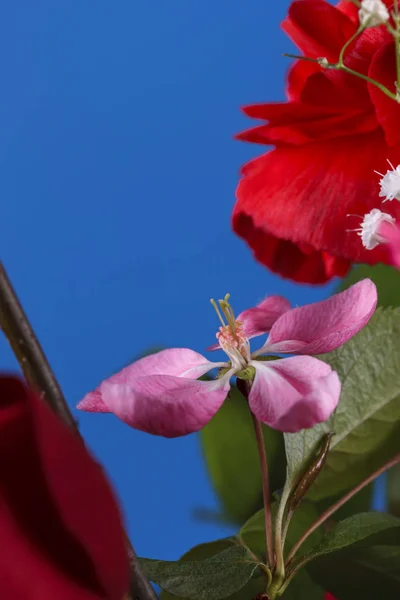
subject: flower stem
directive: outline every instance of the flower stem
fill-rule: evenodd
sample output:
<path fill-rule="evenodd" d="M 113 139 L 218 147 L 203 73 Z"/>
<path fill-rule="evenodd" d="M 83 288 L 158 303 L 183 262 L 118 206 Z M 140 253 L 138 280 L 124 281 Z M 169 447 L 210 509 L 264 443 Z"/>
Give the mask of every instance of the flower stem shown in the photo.
<path fill-rule="evenodd" d="M 38 392 L 43 401 L 47 403 L 63 422 L 80 436 L 77 424 L 71 412 L 60 387 L 29 321 L 14 290 L 3 265 L 0 260 L 0 326 L 8 340 L 29 385 Z M 157 600 L 157 597 L 151 585 L 144 574 L 138 559 L 127 536 L 126 541 L 131 568 L 131 585 L 130 592 L 125 600 Z"/>
<path fill-rule="evenodd" d="M 350 45 L 360 34 L 363 30 L 364 28 L 365 27 L 360 25 L 360 26 L 354 34 L 347 41 L 342 48 L 339 55 L 338 62 L 338 66 L 342 67 L 343 65 L 344 55 L 347 49 Z"/>
<path fill-rule="evenodd" d="M 265 529 L 266 535 L 266 563 L 268 567 L 272 569 L 274 565 L 273 538 L 272 521 L 270 495 L 269 477 L 267 460 L 261 424 L 252 412 L 251 415 L 253 420 L 259 456 L 262 482 L 262 486 L 264 506 Z"/>
<path fill-rule="evenodd" d="M 371 78 L 350 68 L 345 65 L 341 65 L 337 63 L 329 63 L 325 68 L 333 69 L 342 71 L 352 75 L 361 79 L 380 89 L 380 91 L 393 100 L 398 102 L 397 94 L 392 93 L 387 87 Z M 320 64 L 318 60 L 313 58 L 290 54 L 284 54 L 283 56 L 299 60 L 304 60 Z"/>
<path fill-rule="evenodd" d="M 394 9 L 393 18 L 395 25 L 395 29 L 392 33 L 395 43 L 396 67 L 396 71 L 397 75 L 396 80 L 396 88 L 397 96 L 400 92 L 400 17 L 399 13 L 398 0 L 394 0 Z"/>
<path fill-rule="evenodd" d="M 290 552 L 287 558 L 286 565 L 290 563 L 299 549 L 307 538 L 322 524 L 333 514 L 362 489 L 377 478 L 379 476 L 390 468 L 400 463 L 400 453 L 382 466 L 361 482 L 357 486 L 351 490 L 319 516 L 318 518 L 311 526 L 301 537 L 293 547 Z M 303 565 L 303 563 L 296 569 Z"/>

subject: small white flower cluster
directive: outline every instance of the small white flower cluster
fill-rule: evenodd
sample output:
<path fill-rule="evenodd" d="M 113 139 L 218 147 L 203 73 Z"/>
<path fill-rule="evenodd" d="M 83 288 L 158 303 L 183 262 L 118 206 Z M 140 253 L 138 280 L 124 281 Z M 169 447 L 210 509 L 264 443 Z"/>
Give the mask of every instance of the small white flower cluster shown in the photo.
<path fill-rule="evenodd" d="M 386 241 L 379 232 L 380 227 L 383 222 L 394 224 L 397 222 L 393 216 L 378 209 L 374 208 L 368 213 L 364 217 L 360 227 L 356 230 L 361 239 L 363 245 L 367 250 L 371 250 L 380 244 Z M 380 191 L 379 196 L 384 198 L 383 202 L 390 201 L 395 199 L 400 201 L 400 164 L 395 168 L 388 160 L 391 169 L 387 171 L 385 175 L 378 173 L 381 177 L 380 182 Z"/>
<path fill-rule="evenodd" d="M 364 27 L 375 27 L 387 22 L 390 17 L 389 12 L 387 8 L 382 0 L 362 0 L 360 8 L 358 12 L 360 24 Z"/>
<path fill-rule="evenodd" d="M 395 219 L 390 214 L 382 212 L 378 209 L 372 209 L 372 211 L 365 215 L 358 234 L 361 238 L 363 246 L 368 250 L 371 250 L 380 244 L 385 242 L 384 238 L 379 233 L 379 228 L 382 222 L 386 221 L 395 224 Z"/>

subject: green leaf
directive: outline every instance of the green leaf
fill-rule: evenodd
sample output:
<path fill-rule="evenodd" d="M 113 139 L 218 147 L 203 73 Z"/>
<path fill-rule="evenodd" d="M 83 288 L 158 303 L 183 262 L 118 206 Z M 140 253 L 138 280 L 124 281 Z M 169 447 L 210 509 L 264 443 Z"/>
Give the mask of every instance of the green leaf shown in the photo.
<path fill-rule="evenodd" d="M 203 560 L 209 558 L 230 547 L 234 544 L 237 543 L 234 538 L 228 538 L 201 544 L 191 549 L 181 557 L 180 561 L 186 561 Z M 229 596 L 228 600 L 249 600 L 265 590 L 265 578 L 263 575 L 260 577 L 255 577 L 248 582 L 242 589 Z M 185 600 L 181 597 L 178 597 L 163 590 L 160 597 L 163 600 Z"/>
<path fill-rule="evenodd" d="M 247 548 L 233 543 L 231 546 L 211 557 L 204 560 L 178 561 L 164 561 L 149 559 L 139 559 L 149 579 L 170 593 L 185 598 L 195 600 L 216 600 L 228 597 L 244 587 L 257 571 L 260 564 L 254 557 Z"/>
<path fill-rule="evenodd" d="M 259 557 L 264 560 L 266 551 L 264 517 L 264 510 L 260 510 L 251 517 L 243 526 L 240 531 L 240 537 L 245 544 Z M 286 600 L 323 600 L 324 592 L 322 588 L 310 578 L 306 570 L 301 569 L 282 596 Z M 297 509 L 291 521 L 287 534 L 285 547 L 286 553 L 288 552 L 307 528 L 314 522 L 318 515 L 317 509 L 312 503 L 305 501 Z M 302 547 L 305 551 L 310 550 L 322 539 L 322 532 L 318 529 L 310 535 Z M 276 502 L 272 506 L 272 512 L 274 518 L 277 510 Z M 250 600 L 250 596 L 244 600 Z"/>
<path fill-rule="evenodd" d="M 365 278 L 369 278 L 376 284 L 378 291 L 378 298 L 379 306 L 386 307 L 395 306 L 400 306 L 400 271 L 392 267 L 380 264 L 374 266 L 364 265 L 360 265 L 354 268 L 346 278 L 342 282 L 338 291 L 346 289 L 355 283 Z"/>
<path fill-rule="evenodd" d="M 208 471 L 225 513 L 233 521 L 241 524 L 254 512 L 262 506 L 262 494 L 259 461 L 253 425 L 246 400 L 234 385 L 229 396 L 222 407 L 207 426 L 201 432 L 201 440 Z M 283 486 L 285 474 L 285 459 L 283 439 L 282 434 L 263 425 L 263 431 L 270 472 L 271 489 L 276 490 Z"/>
<path fill-rule="evenodd" d="M 314 582 L 306 570 L 302 569 L 289 585 L 281 597 L 284 600 L 323 600 L 325 596 L 324 589 L 318 584 Z M 250 600 L 249 598 L 245 600 Z"/>
<path fill-rule="evenodd" d="M 250 518 L 242 527 L 239 534 L 244 543 L 260 558 L 264 559 L 266 550 L 265 535 L 264 510 L 262 509 Z M 285 545 L 285 550 L 288 552 L 300 537 L 312 524 L 318 518 L 318 513 L 317 509 L 313 503 L 305 501 L 298 508 L 292 518 L 287 534 Z M 311 550 L 322 538 L 322 532 L 318 529 L 310 535 L 302 547 L 306 551 Z M 272 509 L 273 521 L 277 511 L 277 505 L 273 502 Z"/>
<path fill-rule="evenodd" d="M 400 433 L 400 309 L 378 309 L 369 325 L 343 346 L 330 354 L 319 357 L 328 363 L 337 371 L 342 382 L 342 392 L 338 408 L 328 421 L 308 430 L 304 430 L 296 434 L 285 434 L 285 442 L 288 465 L 288 485 L 294 482 L 310 462 L 318 449 L 325 434 L 331 430 L 335 432 L 324 468 L 310 490 L 309 497 L 315 500 L 335 495 L 357 484 L 395 455 L 398 451 L 398 437 Z"/>
<path fill-rule="evenodd" d="M 355 514 L 363 512 L 368 512 L 370 509 L 372 504 L 374 488 L 374 484 L 372 483 L 362 489 L 334 513 L 333 517 L 336 522 L 341 521 Z M 342 498 L 344 494 L 343 492 L 337 496 L 321 500 L 317 504 L 319 513 L 323 512 Z"/>
<path fill-rule="evenodd" d="M 400 520 L 388 514 L 373 512 L 355 515 L 337 524 L 334 529 L 325 535 L 319 544 L 301 559 L 301 563 L 308 562 L 322 555 L 332 553 L 354 545 L 361 546 L 372 546 L 380 544 L 385 545 L 398 545 L 400 540 Z"/>
<path fill-rule="evenodd" d="M 337 598 L 341 600 L 375 600 L 379 598 L 386 600 L 398 600 L 400 596 L 400 547 L 377 546 L 368 548 L 353 548 L 324 556 L 308 564 L 308 570 L 314 581 L 330 592 Z"/>

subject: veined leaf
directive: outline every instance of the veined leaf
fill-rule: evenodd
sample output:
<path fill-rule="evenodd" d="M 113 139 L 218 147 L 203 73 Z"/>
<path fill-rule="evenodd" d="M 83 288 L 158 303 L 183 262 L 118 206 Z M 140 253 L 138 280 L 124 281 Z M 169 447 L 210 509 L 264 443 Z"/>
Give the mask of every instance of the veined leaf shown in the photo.
<path fill-rule="evenodd" d="M 195 561 L 204 560 L 213 556 L 236 543 L 235 538 L 227 538 L 223 539 L 201 544 L 192 548 L 181 557 L 180 561 L 184 562 L 189 561 Z M 229 596 L 227 600 L 248 600 L 256 596 L 265 590 L 265 578 L 262 574 L 261 576 L 252 578 L 237 592 Z M 184 600 L 183 597 L 179 597 L 163 590 L 160 597 L 163 600 Z"/>
<path fill-rule="evenodd" d="M 215 600 L 227 598 L 244 587 L 257 571 L 260 565 L 248 549 L 235 543 L 231 546 L 215 555 L 204 560 L 186 561 L 164 561 L 149 559 L 140 559 L 145 572 L 150 580 L 172 594 L 192 600 Z"/>
<path fill-rule="evenodd" d="M 324 468 L 311 488 L 308 496 L 314 500 L 338 494 L 361 481 L 382 465 L 399 451 L 400 417 L 400 309 L 378 309 L 368 325 L 344 346 L 329 354 L 319 357 L 327 362 L 337 371 L 342 382 L 342 392 L 338 408 L 328 421 L 308 430 L 304 430 L 296 434 L 284 434 L 288 464 L 288 485 L 292 484 L 303 472 L 314 456 L 325 434 L 331 431 L 335 432 Z"/>
<path fill-rule="evenodd" d="M 359 546 L 361 547 L 379 545 L 399 545 L 400 541 L 400 520 L 388 514 L 373 512 L 354 515 L 337 524 L 334 529 L 325 535 L 318 545 L 302 558 L 300 562 L 303 564 L 320 556 L 334 552 L 353 546 Z"/>
<path fill-rule="evenodd" d="M 375 546 L 368 548 L 359 548 L 355 547 L 350 549 L 323 556 L 310 563 L 307 568 L 313 579 L 326 590 L 330 591 L 333 595 L 341 600 L 375 600 L 379 598 L 386 600 L 398 600 L 400 596 L 400 546 Z"/>

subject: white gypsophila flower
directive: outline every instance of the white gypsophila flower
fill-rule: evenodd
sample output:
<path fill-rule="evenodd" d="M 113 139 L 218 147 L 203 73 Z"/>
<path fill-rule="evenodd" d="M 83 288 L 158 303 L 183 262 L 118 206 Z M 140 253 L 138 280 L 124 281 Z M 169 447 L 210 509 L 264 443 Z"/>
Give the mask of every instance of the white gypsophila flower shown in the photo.
<path fill-rule="evenodd" d="M 393 224 L 397 221 L 389 214 L 383 212 L 378 209 L 372 209 L 370 213 L 367 213 L 364 217 L 359 230 L 357 230 L 358 234 L 361 238 L 363 246 L 368 250 L 372 250 L 381 243 L 385 243 L 385 239 L 379 234 L 379 227 L 384 222 L 388 222 Z"/>
<path fill-rule="evenodd" d="M 389 12 L 387 8 L 382 0 L 362 0 L 360 8 L 358 12 L 360 24 L 365 27 L 375 27 L 380 25 L 388 21 L 390 17 Z"/>
<path fill-rule="evenodd" d="M 385 175 L 380 174 L 382 178 L 379 183 L 381 189 L 378 197 L 384 197 L 385 199 L 383 202 L 390 200 L 396 199 L 400 201 L 400 164 L 395 169 L 390 162 L 391 169 L 387 171 Z"/>
<path fill-rule="evenodd" d="M 317 60 L 318 63 L 321 67 L 326 68 L 329 66 L 329 62 L 327 58 L 325 57 L 321 57 L 317 58 Z"/>

